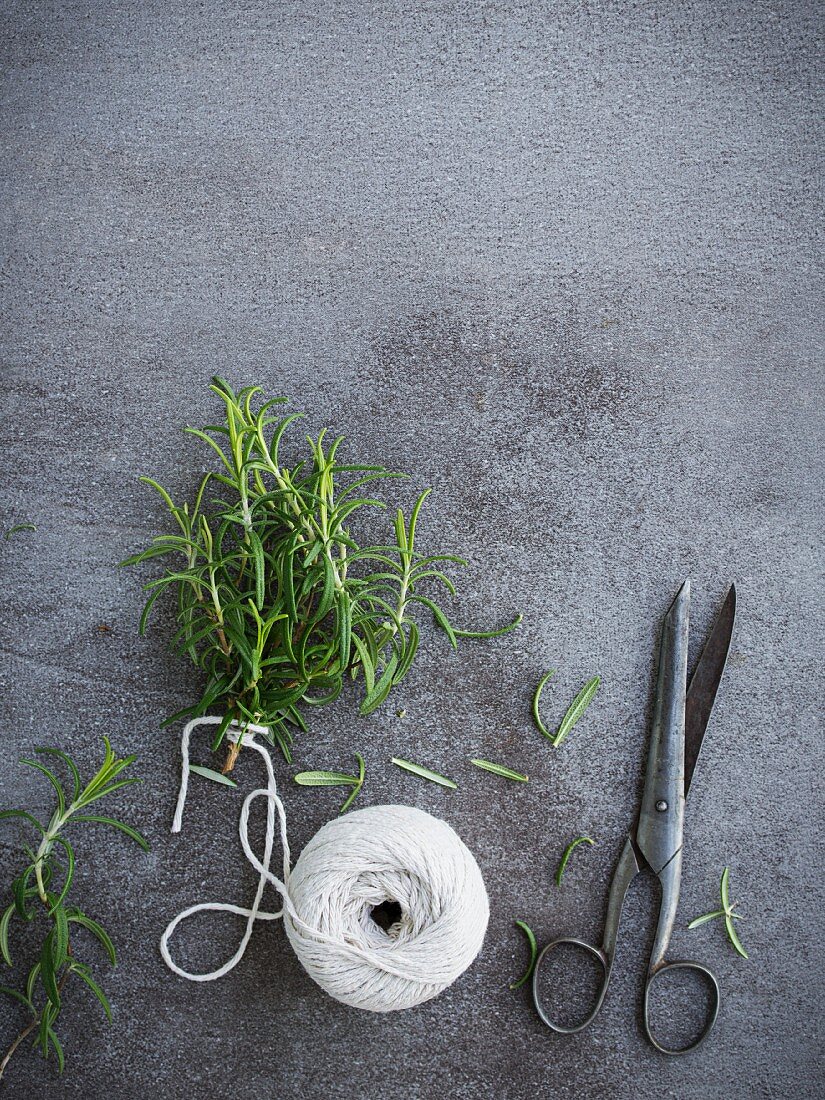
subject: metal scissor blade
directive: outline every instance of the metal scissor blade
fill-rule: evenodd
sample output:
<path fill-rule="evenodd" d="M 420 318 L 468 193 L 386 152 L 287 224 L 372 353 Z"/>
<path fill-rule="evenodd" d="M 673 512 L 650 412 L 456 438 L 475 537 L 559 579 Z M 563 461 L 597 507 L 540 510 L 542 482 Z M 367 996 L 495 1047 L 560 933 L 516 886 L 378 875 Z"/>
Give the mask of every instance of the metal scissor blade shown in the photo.
<path fill-rule="evenodd" d="M 732 583 L 706 643 L 690 682 L 686 698 L 685 721 L 685 752 L 684 795 L 687 796 L 719 685 L 723 674 L 731 641 L 736 609 L 736 590 Z"/>
<path fill-rule="evenodd" d="M 638 846 L 651 869 L 658 874 L 681 848 L 684 814 L 684 733 L 690 594 L 690 582 L 686 580 L 674 600 L 663 622 L 660 646 L 656 694 L 645 783 L 636 835 Z"/>

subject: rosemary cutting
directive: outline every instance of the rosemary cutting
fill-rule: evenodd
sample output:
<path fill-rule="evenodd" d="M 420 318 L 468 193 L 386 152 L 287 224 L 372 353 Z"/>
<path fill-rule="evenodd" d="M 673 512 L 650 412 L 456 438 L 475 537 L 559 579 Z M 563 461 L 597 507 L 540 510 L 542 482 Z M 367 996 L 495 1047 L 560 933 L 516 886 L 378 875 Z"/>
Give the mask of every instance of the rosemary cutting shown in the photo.
<path fill-rule="evenodd" d="M 692 930 L 719 917 L 723 918 L 728 939 L 738 954 L 747 960 L 748 955 L 743 946 L 734 925 L 733 921 L 744 919 L 741 915 L 735 912 L 736 903 L 731 904 L 729 897 L 729 868 L 725 867 L 721 876 L 720 889 L 720 896 L 721 908 L 705 914 L 690 921 L 687 927 Z"/>
<path fill-rule="evenodd" d="M 21 921 L 35 923 L 43 930 L 42 945 L 22 991 L 2 985 L 0 991 L 23 1005 L 30 1017 L 0 1062 L 0 1078 L 17 1048 L 30 1036 L 45 1058 L 53 1051 L 61 1073 L 64 1066 L 64 1051 L 54 1028 L 62 1007 L 61 995 L 68 980 L 74 976 L 91 990 L 111 1022 L 111 1008 L 89 965 L 80 958 L 74 936 L 77 928 L 84 928 L 102 945 L 113 967 L 117 962 L 114 944 L 102 925 L 67 900 L 74 879 L 75 857 L 73 846 L 65 834 L 66 827 L 82 822 L 103 824 L 117 829 L 148 851 L 148 844 L 141 834 L 123 821 L 96 813 L 85 813 L 88 807 L 124 787 L 141 780 L 123 775 L 136 757 L 116 758 L 106 737 L 103 764 L 84 786 L 72 757 L 56 748 L 36 748 L 39 757 L 49 757 L 64 764 L 72 781 L 71 800 L 55 772 L 39 759 L 20 760 L 44 775 L 54 789 L 57 801 L 46 826 L 25 809 L 11 809 L 0 812 L 0 818 L 16 818 L 26 823 L 40 839 L 36 850 L 27 844 L 23 848 L 27 864 L 11 885 L 12 900 L 0 916 L 0 952 L 7 967 L 13 965 L 9 941 L 11 928 Z"/>
<path fill-rule="evenodd" d="M 308 456 L 289 466 L 280 453 L 284 433 L 301 415 L 276 413 L 284 398 L 261 401 L 259 387 L 246 387 L 236 394 L 226 381 L 214 377 L 211 387 L 224 406 L 224 422 L 186 430 L 210 448 L 218 469 L 205 475 L 192 503 L 176 504 L 157 480 L 142 478 L 161 495 L 178 530 L 160 536 L 123 565 L 168 560 L 164 574 L 146 583 L 147 597 L 139 625 L 142 634 L 156 600 L 168 589 L 176 595 L 178 627 L 172 644 L 201 670 L 206 680 L 199 702 L 167 718 L 164 724 L 217 711 L 223 720 L 216 730 L 212 748 L 219 749 L 230 723 L 262 725 L 290 763 L 295 729 L 306 731 L 304 708 L 332 703 L 349 680 L 361 679 L 364 690 L 361 714 L 372 714 L 409 672 L 421 640 L 417 614 L 429 612 L 455 649 L 459 637 L 497 637 L 518 626 L 521 616 L 496 631 L 457 631 L 432 593 L 435 588 L 454 596 L 456 588 L 443 567 L 468 563 L 450 553 L 420 554 L 416 546 L 416 526 L 428 489 L 417 498 L 408 516 L 400 507 L 394 513 L 392 541 L 376 544 L 359 542 L 353 524 L 363 509 L 386 509 L 382 501 L 362 494 L 368 484 L 406 476 L 381 467 L 341 463 L 342 436 L 327 444 L 325 429 L 316 437 L 306 436 Z M 223 771 L 232 770 L 241 740 L 231 745 Z"/>

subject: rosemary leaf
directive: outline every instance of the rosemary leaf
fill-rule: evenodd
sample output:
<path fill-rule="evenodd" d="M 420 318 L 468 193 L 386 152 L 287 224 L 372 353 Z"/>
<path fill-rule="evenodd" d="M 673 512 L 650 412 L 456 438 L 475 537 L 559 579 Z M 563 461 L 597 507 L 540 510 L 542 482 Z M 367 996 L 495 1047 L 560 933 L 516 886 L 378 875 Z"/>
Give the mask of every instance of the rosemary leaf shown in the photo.
<path fill-rule="evenodd" d="M 302 786 L 347 786 L 358 783 L 358 777 L 349 774 L 337 772 L 316 770 L 297 773 L 293 778 L 294 782 Z"/>
<path fill-rule="evenodd" d="M 729 913 L 725 915 L 725 921 L 726 931 L 729 939 L 734 948 L 741 957 L 748 959 L 748 955 L 741 942 L 733 923 L 733 915 Z"/>
<path fill-rule="evenodd" d="M 0 951 L 4 960 L 9 967 L 13 965 L 10 953 L 8 940 L 9 934 L 9 923 L 15 911 L 15 906 L 13 902 L 6 908 L 0 921 Z"/>
<path fill-rule="evenodd" d="M 520 979 L 510 984 L 509 989 L 516 990 L 522 987 L 531 977 L 534 970 L 538 954 L 538 947 L 535 935 L 530 927 L 524 922 L 520 920 L 515 920 L 515 924 L 526 936 L 530 952 L 530 957 L 528 966 L 525 972 Z"/>
<path fill-rule="evenodd" d="M 542 677 L 539 682 L 535 691 L 532 703 L 532 712 L 535 723 L 540 732 L 552 742 L 554 740 L 554 736 L 542 721 L 539 708 L 542 691 L 549 680 L 555 673 L 555 669 L 549 669 Z"/>
<path fill-rule="evenodd" d="M 556 885 L 560 887 L 564 873 L 570 858 L 574 850 L 580 845 L 584 843 L 592 846 L 595 842 L 589 836 L 579 836 L 568 844 L 564 851 L 555 876 Z"/>
<path fill-rule="evenodd" d="M 190 772 L 199 775 L 216 783 L 231 787 L 237 787 L 237 783 L 228 777 L 210 768 L 200 765 L 190 764 L 189 767 Z"/>
<path fill-rule="evenodd" d="M 554 747 L 558 747 L 581 717 L 593 698 L 600 685 L 600 676 L 594 676 L 584 686 L 576 696 L 565 715 L 553 740 Z"/>
<path fill-rule="evenodd" d="M 359 783 L 354 785 L 351 791 L 339 809 L 339 815 L 345 813 L 356 799 L 361 789 L 361 784 Z"/>
<path fill-rule="evenodd" d="M 688 931 L 694 929 L 712 920 L 721 916 L 725 916 L 725 909 L 719 909 L 695 918 L 688 923 L 687 927 Z"/>
<path fill-rule="evenodd" d="M 4 539 L 9 540 L 14 534 L 26 531 L 36 531 L 37 529 L 36 525 L 29 523 L 21 523 L 11 526 L 5 533 Z"/>
<path fill-rule="evenodd" d="M 479 768 L 504 778 L 519 782 L 528 782 L 528 776 L 513 770 L 505 766 L 482 759 L 473 758 L 469 761 Z"/>
<path fill-rule="evenodd" d="M 352 790 L 347 797 L 339 810 L 339 814 L 343 814 L 352 804 L 358 796 L 363 786 L 365 775 L 365 762 L 360 752 L 355 752 L 358 765 L 358 776 L 340 772 L 315 770 L 297 773 L 293 778 L 296 783 L 303 786 L 351 786 Z"/>
<path fill-rule="evenodd" d="M 730 910 L 729 891 L 729 867 L 726 866 L 722 873 L 720 884 L 720 898 L 723 909 L 726 913 Z"/>
<path fill-rule="evenodd" d="M 447 788 L 456 789 L 457 785 L 454 781 L 440 774 L 430 770 L 420 765 L 398 758 L 392 757 L 391 762 L 401 768 L 423 778 Z"/>

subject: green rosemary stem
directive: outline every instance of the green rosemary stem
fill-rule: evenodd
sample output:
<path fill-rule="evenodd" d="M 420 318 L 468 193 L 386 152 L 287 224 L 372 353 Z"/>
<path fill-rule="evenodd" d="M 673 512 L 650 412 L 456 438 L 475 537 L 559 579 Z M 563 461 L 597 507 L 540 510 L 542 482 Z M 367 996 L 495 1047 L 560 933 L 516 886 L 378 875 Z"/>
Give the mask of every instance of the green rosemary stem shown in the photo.
<path fill-rule="evenodd" d="M 44 866 L 52 851 L 54 844 L 54 839 L 62 830 L 76 808 L 73 802 L 62 815 L 56 809 L 53 814 L 35 855 L 35 876 L 37 884 L 39 898 L 45 905 L 49 905 L 48 898 L 43 877 Z"/>

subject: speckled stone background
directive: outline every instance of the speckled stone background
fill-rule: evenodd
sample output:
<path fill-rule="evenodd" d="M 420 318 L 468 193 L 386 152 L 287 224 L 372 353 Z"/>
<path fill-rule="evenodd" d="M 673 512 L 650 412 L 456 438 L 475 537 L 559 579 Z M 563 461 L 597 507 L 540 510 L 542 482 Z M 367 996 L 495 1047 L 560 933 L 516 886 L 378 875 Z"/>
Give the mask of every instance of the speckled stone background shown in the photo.
<path fill-rule="evenodd" d="M 38 526 L 1 544 L 3 611 L 1 800 L 46 811 L 44 785 L 15 762 L 42 741 L 69 748 L 90 768 L 105 734 L 139 756 L 147 785 L 122 797 L 121 811 L 152 839 L 149 857 L 116 837 L 78 831 L 78 898 L 115 933 L 122 962 L 105 980 L 115 1015 L 109 1028 L 87 990 L 66 990 L 66 1075 L 23 1050 L 8 1067 L 8 1098 L 404 1097 L 814 1097 L 822 1094 L 822 405 L 818 35 L 815 3 L 186 3 L 139 0 L 52 4 L 9 0 L 2 7 L 2 518 Z M 485 950 L 471 970 L 438 1000 L 405 1014 L 370 1016 L 329 1001 L 303 974 L 279 926 L 259 926 L 243 964 L 217 985 L 189 985 L 164 969 L 156 944 L 166 921 L 196 899 L 248 900 L 255 880 L 239 854 L 235 824 L 243 792 L 260 783 L 260 761 L 242 759 L 235 793 L 196 782 L 183 835 L 168 835 L 177 779 L 176 731 L 161 731 L 162 717 L 194 699 L 196 675 L 167 653 L 168 613 L 143 641 L 136 635 L 143 577 L 115 566 L 163 523 L 160 505 L 136 480 L 151 472 L 180 495 L 191 493 L 206 456 L 179 428 L 217 415 L 206 385 L 213 372 L 291 395 L 315 429 L 326 423 L 349 434 L 347 455 L 412 471 L 404 501 L 426 484 L 435 487 L 420 526 L 424 545 L 464 551 L 471 561 L 453 617 L 464 623 L 498 622 L 522 608 L 524 629 L 497 643 L 468 643 L 457 656 L 428 628 L 420 661 L 389 707 L 365 720 L 350 699 L 316 715 L 298 754 L 302 766 L 342 767 L 360 747 L 369 768 L 363 804 L 405 800 L 447 818 L 478 855 L 493 909 Z M 655 885 L 641 880 L 629 899 L 612 991 L 596 1027 L 568 1041 L 544 1030 L 524 994 L 507 990 L 526 954 L 512 919 L 528 919 L 542 939 L 564 931 L 599 934 L 610 873 L 639 796 L 659 620 L 684 576 L 693 578 L 695 645 L 735 579 L 741 608 L 730 662 L 688 809 L 686 869 L 674 952 L 695 955 L 717 970 L 725 998 L 717 1031 L 697 1056 L 666 1061 L 644 1044 L 639 1021 L 642 976 L 656 908 Z M 599 671 L 604 688 L 562 751 L 553 752 L 531 727 L 528 700 L 546 666 L 560 670 L 545 699 L 553 722 L 586 677 Z M 212 916 L 186 927 L 176 944 L 181 960 L 206 970 L 231 953 L 239 922 Z M 717 924 L 686 933 L 687 919 L 713 906 L 723 865 L 730 864 L 750 961 L 735 957 Z M 299 791 L 279 764 L 296 852 L 338 807 L 337 791 Z M 387 762 L 392 753 L 427 762 L 461 781 L 453 794 L 400 773 Z M 527 769 L 532 781 L 521 788 L 470 771 L 474 752 Z M 561 891 L 550 880 L 563 844 L 587 830 L 600 844 L 579 854 Z M 4 884 L 17 864 L 15 826 L 0 836 Z M 4 1047 L 22 1024 L 19 1009 L 3 1001 L 0 1022 Z"/>

